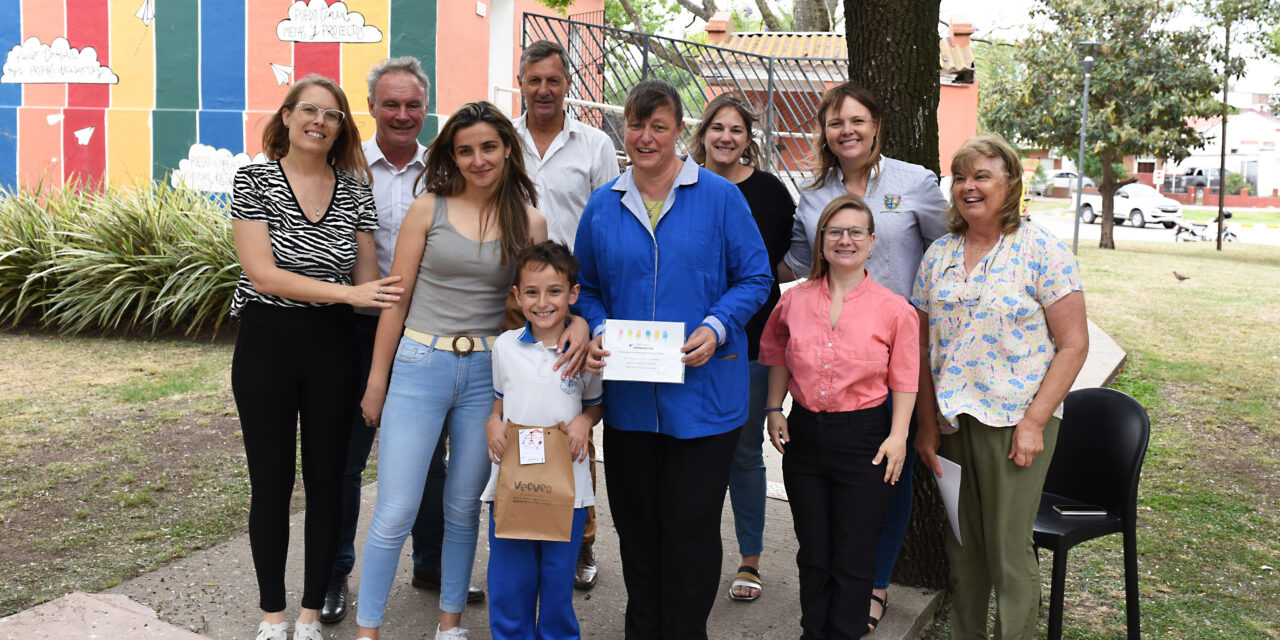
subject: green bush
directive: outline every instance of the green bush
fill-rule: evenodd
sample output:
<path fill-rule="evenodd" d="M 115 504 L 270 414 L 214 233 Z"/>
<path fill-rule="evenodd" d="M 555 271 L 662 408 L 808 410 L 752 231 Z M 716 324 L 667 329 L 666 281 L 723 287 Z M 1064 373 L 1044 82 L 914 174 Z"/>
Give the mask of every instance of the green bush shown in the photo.
<path fill-rule="evenodd" d="M 25 189 L 0 193 L 0 322 L 12 325 L 28 320 L 71 334 L 94 330 L 159 331 L 180 330 L 188 334 L 207 328 L 217 330 L 225 320 L 240 271 L 223 200 L 169 186 L 167 181 L 158 181 L 148 188 L 128 189 L 109 187 L 98 191 L 70 186 L 53 195 Z"/>
<path fill-rule="evenodd" d="M 1252 189 L 1252 186 L 1244 178 L 1240 173 L 1233 172 L 1227 174 L 1225 189 L 1226 195 L 1239 195 L 1243 189 L 1248 188 Z"/>

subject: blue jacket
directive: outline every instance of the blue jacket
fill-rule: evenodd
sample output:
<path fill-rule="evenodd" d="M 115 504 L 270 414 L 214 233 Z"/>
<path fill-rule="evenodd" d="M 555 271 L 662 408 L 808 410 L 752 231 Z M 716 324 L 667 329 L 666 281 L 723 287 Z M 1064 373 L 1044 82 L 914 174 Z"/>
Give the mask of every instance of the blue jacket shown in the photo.
<path fill-rule="evenodd" d="M 745 324 L 767 298 L 773 281 L 766 251 L 745 199 L 734 185 L 686 158 L 653 230 L 631 170 L 592 193 L 577 230 L 575 252 L 580 261 L 581 294 L 574 311 L 586 319 L 595 336 L 602 332 L 605 318 L 684 322 L 687 336 L 703 323 L 715 330 L 719 344 L 714 357 L 701 367 L 686 367 L 684 384 L 605 381 L 604 416 L 609 426 L 623 430 L 655 432 L 680 438 L 695 438 L 724 433 L 743 425 L 747 416 L 748 381 Z"/>

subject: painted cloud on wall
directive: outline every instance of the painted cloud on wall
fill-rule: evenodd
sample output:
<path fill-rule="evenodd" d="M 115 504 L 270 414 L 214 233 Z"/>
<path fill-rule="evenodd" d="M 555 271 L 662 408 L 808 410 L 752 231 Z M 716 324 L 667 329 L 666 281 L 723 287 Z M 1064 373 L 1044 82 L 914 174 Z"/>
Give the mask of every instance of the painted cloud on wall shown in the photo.
<path fill-rule="evenodd" d="M 288 12 L 289 18 L 277 23 L 277 37 L 282 41 L 313 43 L 319 42 L 368 43 L 380 42 L 384 36 L 379 29 L 365 24 L 364 16 L 357 12 L 349 12 L 345 2 L 337 2 L 331 5 L 326 4 L 325 0 L 312 0 L 305 2 L 299 0 L 292 3 Z"/>
<path fill-rule="evenodd" d="M 74 84 L 117 84 L 120 78 L 108 67 L 102 66 L 93 47 L 78 49 L 71 47 L 65 37 L 57 37 L 48 45 L 41 43 L 38 38 L 33 37 L 9 50 L 4 65 L 0 83 L 15 84 L 63 83 Z"/>
<path fill-rule="evenodd" d="M 170 174 L 171 186 L 199 191 L 221 193 L 231 193 L 235 172 L 241 167 L 252 163 L 265 161 L 265 156 L 260 153 L 251 159 L 246 153 L 233 154 L 227 149 L 214 147 L 197 143 L 189 147 L 188 158 L 180 161 L 177 169 Z"/>

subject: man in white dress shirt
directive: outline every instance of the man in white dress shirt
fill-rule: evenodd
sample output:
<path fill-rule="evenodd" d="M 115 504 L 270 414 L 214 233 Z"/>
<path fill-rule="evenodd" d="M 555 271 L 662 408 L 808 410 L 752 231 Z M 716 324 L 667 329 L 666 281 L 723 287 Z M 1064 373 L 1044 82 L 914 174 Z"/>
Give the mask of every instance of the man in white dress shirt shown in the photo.
<path fill-rule="evenodd" d="M 417 195 L 416 179 L 425 165 L 426 147 L 418 141 L 428 110 L 429 81 L 416 57 L 384 58 L 368 75 L 368 108 L 377 125 L 375 137 L 363 143 L 362 147 L 373 177 L 372 189 L 378 213 L 379 226 L 374 235 L 380 278 L 390 273 L 397 235 L 409 207 Z M 366 425 L 358 407 L 354 415 L 343 488 L 343 527 L 339 550 L 319 620 L 327 624 L 339 622 L 346 616 L 348 576 L 354 565 L 354 543 L 360 507 L 361 479 L 377 430 Z M 432 458 L 418 517 L 413 529 L 413 587 L 440 589 L 440 556 L 443 534 L 442 493 L 446 470 L 444 459 L 445 447 L 441 443 Z M 356 327 L 363 365 L 360 395 L 370 366 L 378 318 L 378 309 L 357 309 Z M 467 595 L 470 602 L 484 600 L 483 590 L 472 588 Z"/>
<path fill-rule="evenodd" d="M 619 167 L 613 142 L 604 132 L 576 120 L 566 113 L 564 101 L 571 84 L 570 64 L 564 48 L 556 42 L 540 40 L 525 48 L 520 58 L 518 81 L 527 111 L 513 123 L 523 142 L 525 165 L 536 185 L 538 193 L 538 209 L 546 216 L 549 239 L 573 248 L 580 217 L 592 192 L 618 177 Z M 598 574 L 592 547 L 596 531 L 595 511 L 593 506 L 588 513 L 575 580 L 575 588 L 588 589 L 594 586 Z M 595 484 L 595 448 L 593 440 L 589 440 L 589 447 L 593 488 Z"/>

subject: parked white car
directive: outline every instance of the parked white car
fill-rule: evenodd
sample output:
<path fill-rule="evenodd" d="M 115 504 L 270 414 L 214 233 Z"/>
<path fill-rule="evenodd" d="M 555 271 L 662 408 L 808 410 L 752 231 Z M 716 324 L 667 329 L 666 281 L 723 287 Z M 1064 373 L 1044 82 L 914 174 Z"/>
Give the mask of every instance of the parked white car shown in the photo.
<path fill-rule="evenodd" d="M 1150 222 L 1159 222 L 1166 228 L 1173 228 L 1182 218 L 1182 204 L 1174 200 L 1163 196 L 1151 186 L 1139 183 L 1131 183 L 1120 188 L 1114 196 L 1114 215 L 1117 223 L 1127 219 L 1132 226 L 1141 228 Z M 1086 194 L 1082 195 L 1080 214 L 1083 222 L 1092 223 L 1101 216 L 1102 208 L 1101 194 Z"/>
<path fill-rule="evenodd" d="M 1041 180 L 1031 179 L 1029 191 L 1036 196 L 1043 196 L 1052 192 L 1054 187 L 1063 188 L 1073 193 L 1078 185 L 1076 173 L 1069 171 L 1055 171 L 1047 173 Z M 1091 178 L 1086 176 L 1083 181 L 1084 189 L 1097 188 L 1096 182 Z"/>

